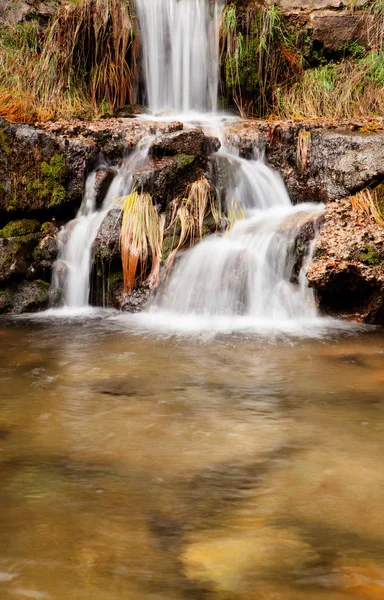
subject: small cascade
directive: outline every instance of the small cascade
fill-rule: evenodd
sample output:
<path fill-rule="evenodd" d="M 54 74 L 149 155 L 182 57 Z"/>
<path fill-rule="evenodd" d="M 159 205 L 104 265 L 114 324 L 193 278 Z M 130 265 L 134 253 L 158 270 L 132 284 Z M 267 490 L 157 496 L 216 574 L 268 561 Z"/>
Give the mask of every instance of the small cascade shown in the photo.
<path fill-rule="evenodd" d="M 117 199 L 127 194 L 131 191 L 134 173 L 136 168 L 148 155 L 149 141 L 147 140 L 130 156 L 126 159 L 118 169 L 109 187 L 101 206 L 97 208 L 97 187 L 96 183 L 98 172 L 106 166 L 101 164 L 88 175 L 85 186 L 85 190 L 82 203 L 75 219 L 69 222 L 60 232 L 58 238 L 59 248 L 58 257 L 54 265 L 52 283 L 53 297 L 55 297 L 54 290 L 63 290 L 64 296 L 64 306 L 71 309 L 83 308 L 89 306 L 90 284 L 90 273 L 92 266 L 92 247 L 100 227 L 107 214 L 115 205 Z"/>
<path fill-rule="evenodd" d="M 192 111 L 203 113 L 216 111 L 219 70 L 219 29 L 220 17 L 224 4 L 223 0 L 135 0 L 142 33 L 143 59 L 149 108 L 154 113 L 166 110 L 187 114 Z"/>
<path fill-rule="evenodd" d="M 313 293 L 307 286 L 304 270 L 295 274 L 296 262 L 295 244 L 302 226 L 307 222 L 316 219 L 323 209 L 322 205 L 308 204 L 292 205 L 281 177 L 260 160 L 249 161 L 230 155 L 223 155 L 220 160 L 228 161 L 231 174 L 226 199 L 227 204 L 234 201 L 243 208 L 244 219 L 238 220 L 230 231 L 222 235 L 213 235 L 185 252 L 179 261 L 165 286 L 154 302 L 152 311 L 163 311 L 186 315 L 217 316 L 246 316 L 257 320 L 264 319 L 278 321 L 297 319 L 312 319 L 316 317 L 317 311 Z"/>

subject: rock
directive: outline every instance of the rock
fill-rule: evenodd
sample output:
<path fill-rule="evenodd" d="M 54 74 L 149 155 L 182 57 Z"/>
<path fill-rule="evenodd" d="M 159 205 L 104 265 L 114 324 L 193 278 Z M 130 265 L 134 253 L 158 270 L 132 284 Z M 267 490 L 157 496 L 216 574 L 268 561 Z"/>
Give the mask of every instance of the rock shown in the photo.
<path fill-rule="evenodd" d="M 142 105 L 130 104 L 132 105 L 125 105 L 118 108 L 114 111 L 114 116 L 122 118 L 133 118 L 137 116 L 142 114 L 151 115 L 151 111 L 146 107 Z"/>
<path fill-rule="evenodd" d="M 152 197 L 154 203 L 160 206 L 164 211 L 168 201 L 177 197 L 185 197 L 188 186 L 202 176 L 205 170 L 207 165 L 206 161 L 193 155 L 178 154 L 174 156 L 166 156 L 162 158 L 150 157 L 139 166 L 134 176 L 134 181 L 137 188 L 149 193 Z"/>
<path fill-rule="evenodd" d="M 120 309 L 126 312 L 132 313 L 136 313 L 142 311 L 149 298 L 150 293 L 150 289 L 146 286 L 142 285 L 137 288 L 130 294 L 124 294 L 122 290 L 123 288 L 121 283 L 121 296 Z"/>
<path fill-rule="evenodd" d="M 368 46 L 368 36 L 367 23 L 358 13 L 344 12 L 336 12 L 327 10 L 317 12 L 311 15 L 310 21 L 310 25 L 312 29 L 312 39 L 322 43 L 325 48 L 332 50 L 340 49 L 343 45 L 348 44 L 352 41 L 356 41 L 365 46 Z"/>
<path fill-rule="evenodd" d="M 33 252 L 42 234 L 31 234 L 25 236 L 0 239 L 0 283 L 11 281 L 26 275 L 29 265 L 33 260 Z"/>
<path fill-rule="evenodd" d="M 182 131 L 162 135 L 154 140 L 150 148 L 149 155 L 155 157 L 174 156 L 180 154 L 192 156 L 197 156 L 206 155 L 216 151 L 220 148 L 220 141 L 216 138 L 206 138 L 202 130 L 198 129 Z"/>
<path fill-rule="evenodd" d="M 53 265 L 57 257 L 58 251 L 58 243 L 56 235 L 49 234 L 40 240 L 33 252 L 33 257 L 34 261 L 27 270 L 27 277 L 32 279 L 38 277 L 46 281 L 50 281 L 51 278 Z"/>
<path fill-rule="evenodd" d="M 67 141 L 49 133 L 43 132 L 29 126 L 10 125 L 0 120 L 0 211 L 6 211 L 8 215 L 14 212 L 47 211 L 51 214 L 62 213 L 69 210 L 69 213 L 80 204 L 84 187 L 85 175 L 88 163 L 96 153 L 96 145 L 87 141 L 81 142 L 77 140 Z"/>
<path fill-rule="evenodd" d="M 325 220 L 320 232 L 313 262 L 307 275 L 309 285 L 316 290 L 320 308 L 325 313 L 344 317 L 350 320 L 372 324 L 384 325 L 384 228 L 365 215 L 355 213 L 349 200 L 341 200 L 326 207 Z"/>
<path fill-rule="evenodd" d="M 34 312 L 38 312 L 48 308 L 49 300 L 49 283 L 37 280 L 37 281 L 25 283 L 25 284 L 18 287 L 17 291 L 13 294 L 12 303 L 12 314 L 17 314 Z"/>
<path fill-rule="evenodd" d="M 109 168 L 99 168 L 96 175 L 95 188 L 96 205 L 99 209 L 101 207 L 110 186 L 113 180 L 117 173 L 116 168 L 109 167 Z"/>
<path fill-rule="evenodd" d="M 14 2 L 9 2 L 9 0 L 0 0 L 0 21 L 5 25 L 10 25 L 22 22 L 25 19 L 33 15 L 45 21 L 54 15 L 61 0 L 49 0 L 45 1 L 37 0 L 18 0 Z"/>
<path fill-rule="evenodd" d="M 273 125 L 265 122 L 245 121 L 227 125 L 226 130 L 227 143 L 231 144 L 239 149 L 240 155 L 250 157 L 256 152 L 265 153 L 268 163 L 282 173 L 291 198 L 294 203 L 305 201 L 328 202 L 343 198 L 371 184 L 384 178 L 384 131 L 371 132 L 353 131 L 346 128 L 336 129 L 330 125 L 320 126 L 309 125 L 304 128 L 310 133 L 307 161 L 304 170 L 297 163 L 297 144 L 299 131 L 303 128 L 303 124 L 295 124 L 290 121 Z"/>
<path fill-rule="evenodd" d="M 350 0 L 277 0 L 275 5 L 279 6 L 282 12 L 288 15 L 293 15 L 301 12 L 308 13 L 314 13 L 320 10 L 340 10 L 345 9 L 350 10 L 351 6 Z M 366 0 L 357 0 L 353 2 L 355 6 L 362 6 L 366 4 Z"/>
<path fill-rule="evenodd" d="M 36 220 L 22 219 L 23 220 L 12 221 L 7 224 L 0 232 L 0 238 L 8 238 L 13 237 L 22 236 L 35 233 L 40 230 L 40 222 Z"/>
<path fill-rule="evenodd" d="M 122 217 L 122 210 L 117 208 L 111 210 L 104 219 L 97 235 L 95 239 L 92 252 L 95 260 L 100 260 L 101 262 L 110 263 L 115 258 L 120 256 L 120 233 Z M 121 261 L 120 263 L 120 271 L 121 269 Z"/>

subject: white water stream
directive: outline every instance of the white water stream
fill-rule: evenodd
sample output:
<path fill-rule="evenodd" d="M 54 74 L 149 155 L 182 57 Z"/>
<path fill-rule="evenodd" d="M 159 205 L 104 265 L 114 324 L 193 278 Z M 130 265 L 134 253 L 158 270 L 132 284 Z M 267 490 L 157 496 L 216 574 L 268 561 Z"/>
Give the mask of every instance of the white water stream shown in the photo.
<path fill-rule="evenodd" d="M 223 0 L 136 0 L 136 6 L 140 23 L 143 49 L 144 67 L 149 109 L 154 113 L 169 110 L 185 115 L 193 111 L 199 113 L 216 112 L 219 72 L 219 25 L 221 12 L 224 4 Z"/>
<path fill-rule="evenodd" d="M 283 322 L 292 319 L 314 320 L 317 314 L 313 293 L 308 287 L 303 267 L 298 277 L 294 277 L 296 257 L 295 242 L 303 224 L 317 218 L 323 209 L 323 205 L 311 204 L 292 205 L 281 177 L 259 160 L 248 161 L 229 155 L 225 155 L 221 158 L 228 161 L 234 174 L 232 185 L 227 192 L 227 204 L 236 201 L 244 210 L 244 219 L 238 220 L 231 231 L 223 235 L 213 235 L 186 252 L 180 259 L 164 289 L 159 294 L 152 306 L 152 311 L 208 317 L 237 316 Z"/>
<path fill-rule="evenodd" d="M 90 286 L 90 275 L 92 264 L 92 247 L 103 220 L 114 206 L 119 198 L 129 193 L 132 187 L 133 175 L 137 166 L 145 159 L 148 153 L 149 143 L 144 141 L 136 151 L 124 161 L 121 166 L 116 172 L 103 201 L 101 207 L 97 207 L 96 201 L 97 189 L 96 180 L 100 169 L 106 166 L 102 164 L 89 174 L 86 181 L 85 190 L 82 203 L 75 219 L 71 221 L 60 231 L 58 239 L 59 247 L 58 257 L 53 270 L 52 286 L 53 290 L 62 290 L 64 297 L 64 306 L 71 309 L 85 308 L 89 304 Z"/>

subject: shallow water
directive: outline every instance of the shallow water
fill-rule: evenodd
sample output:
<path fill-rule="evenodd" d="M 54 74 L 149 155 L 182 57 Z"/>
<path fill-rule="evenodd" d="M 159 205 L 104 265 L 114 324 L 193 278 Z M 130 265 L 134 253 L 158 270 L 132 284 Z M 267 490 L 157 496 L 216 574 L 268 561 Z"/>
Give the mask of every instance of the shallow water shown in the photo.
<path fill-rule="evenodd" d="M 103 315 L 92 319 L 0 320 L 0 450 L 1 472 L 0 501 L 0 599 L 75 600 L 211 600 L 335 600 L 384 597 L 384 333 L 374 330 L 352 334 L 328 334 L 319 339 L 280 336 L 270 339 L 249 333 L 187 338 L 141 331 L 128 320 Z"/>

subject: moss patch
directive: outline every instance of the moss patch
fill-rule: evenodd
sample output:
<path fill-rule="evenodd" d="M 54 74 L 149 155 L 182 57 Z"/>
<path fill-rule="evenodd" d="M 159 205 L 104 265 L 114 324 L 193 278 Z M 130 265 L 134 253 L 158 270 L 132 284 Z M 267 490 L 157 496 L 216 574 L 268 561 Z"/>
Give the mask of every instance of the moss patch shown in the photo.
<path fill-rule="evenodd" d="M 65 166 L 62 156 L 55 154 L 51 158 L 49 163 L 43 161 L 40 166 L 40 177 L 33 178 L 27 183 L 26 187 L 28 194 L 37 194 L 38 198 L 43 201 L 49 200 L 50 205 L 52 208 L 60 206 L 66 200 L 66 191 L 62 184 L 65 173 Z"/>
<path fill-rule="evenodd" d="M 49 288 L 50 287 L 50 283 L 42 280 L 40 279 L 33 281 L 33 283 L 41 286 L 45 288 Z"/>
<path fill-rule="evenodd" d="M 23 219 L 9 222 L 0 232 L 0 237 L 3 238 L 17 237 L 35 233 L 40 230 L 40 223 L 36 220 Z"/>
<path fill-rule="evenodd" d="M 110 287 L 122 281 L 123 281 L 123 274 L 120 270 L 119 272 L 111 273 L 108 277 L 108 287 Z"/>
<path fill-rule="evenodd" d="M 185 168 L 194 162 L 195 158 L 195 156 L 182 153 L 178 153 L 175 157 L 177 161 L 179 169 L 183 169 Z"/>

